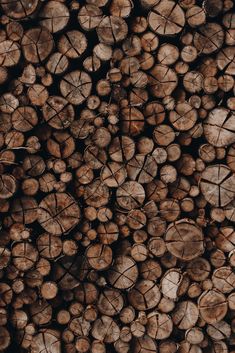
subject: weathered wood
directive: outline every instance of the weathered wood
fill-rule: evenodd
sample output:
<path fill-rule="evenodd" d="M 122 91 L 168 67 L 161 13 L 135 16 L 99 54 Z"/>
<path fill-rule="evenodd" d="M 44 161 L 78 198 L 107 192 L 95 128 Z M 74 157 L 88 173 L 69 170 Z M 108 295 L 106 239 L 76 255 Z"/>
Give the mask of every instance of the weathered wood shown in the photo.
<path fill-rule="evenodd" d="M 70 73 L 64 76 L 60 83 L 60 89 L 63 96 L 71 103 L 75 105 L 79 105 L 80 104 L 90 95 L 92 83 L 91 85 L 91 79 L 89 75 L 86 73 L 78 70 L 76 71 L 70 72 Z"/>
<path fill-rule="evenodd" d="M 45 60 L 48 57 L 51 52 L 53 48 L 54 44 L 53 38 L 49 31 L 45 28 L 34 28 L 29 30 L 24 34 L 24 35 L 21 42 L 23 53 L 24 55 L 26 60 L 32 63 L 38 63 Z"/>
<path fill-rule="evenodd" d="M 175 34 L 181 32 L 184 26 L 185 22 L 185 16 L 183 11 L 180 6 L 176 4 L 172 1 L 164 0 L 159 2 L 156 6 L 153 7 L 149 14 L 148 21 L 151 28 L 154 31 L 158 34 L 167 36 Z"/>
<path fill-rule="evenodd" d="M 172 253 L 175 256 L 186 261 L 191 260 L 201 254 L 204 250 L 203 239 L 203 235 L 201 229 L 197 226 L 196 226 L 193 221 L 186 220 L 182 220 L 178 221 L 174 224 L 171 224 L 168 228 L 165 236 L 166 244 L 168 251 Z M 190 233 L 188 235 L 188 229 L 190 229 Z"/>
<path fill-rule="evenodd" d="M 69 195 L 65 193 L 52 193 L 44 198 L 39 205 L 38 214 L 38 221 L 43 228 L 48 231 L 52 234 L 57 235 L 68 232 L 71 229 L 76 226 L 79 221 L 80 217 L 80 209 L 74 199 Z"/>

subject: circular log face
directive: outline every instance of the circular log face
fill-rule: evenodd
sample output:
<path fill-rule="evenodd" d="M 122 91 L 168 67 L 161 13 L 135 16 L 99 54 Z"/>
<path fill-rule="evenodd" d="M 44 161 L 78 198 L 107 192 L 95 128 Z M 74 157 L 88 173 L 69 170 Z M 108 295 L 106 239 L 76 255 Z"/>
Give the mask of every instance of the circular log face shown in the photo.
<path fill-rule="evenodd" d="M 196 109 L 193 109 L 190 104 L 186 103 L 180 103 L 176 106 L 175 110 L 170 112 L 169 118 L 174 128 L 181 131 L 186 131 L 190 129 L 195 125 L 197 118 L 197 113 Z"/>
<path fill-rule="evenodd" d="M 36 112 L 33 107 L 27 106 L 23 106 L 25 107 L 18 107 L 14 112 L 12 115 L 12 123 L 15 129 L 19 131 L 24 132 L 29 131 L 34 128 L 35 124 L 36 126 L 38 122 L 38 117 Z"/>
<path fill-rule="evenodd" d="M 55 1 L 48 1 L 45 5 L 41 11 L 39 17 L 40 15 L 41 20 L 40 22 L 42 26 L 47 28 L 51 33 L 55 33 L 63 29 L 67 24 L 69 20 L 69 13 L 68 9 L 63 3 Z"/>
<path fill-rule="evenodd" d="M 151 92 L 154 96 L 158 98 L 162 98 L 171 94 L 177 86 L 178 80 L 176 73 L 172 69 L 165 65 L 159 64 L 154 67 L 150 72 L 149 76 L 149 83 L 151 91 Z"/>
<path fill-rule="evenodd" d="M 127 289 L 133 286 L 135 283 L 137 279 L 138 275 L 138 270 L 137 266 L 135 262 L 131 257 L 125 256 L 117 256 L 112 266 L 109 271 L 108 275 L 108 279 L 111 285 L 116 288 L 121 289 Z"/>
<path fill-rule="evenodd" d="M 133 353 L 146 353 L 157 352 L 157 348 L 156 341 L 147 335 L 143 335 L 145 336 L 138 338 L 134 338 L 132 344 Z"/>
<path fill-rule="evenodd" d="M 202 294 L 199 299 L 198 304 L 200 315 L 205 322 L 211 324 L 217 323 L 223 319 L 227 313 L 228 305 L 226 298 L 222 293 L 217 290 L 212 289 Z"/>
<path fill-rule="evenodd" d="M 87 47 L 87 41 L 85 36 L 82 32 L 74 30 L 75 31 L 70 31 L 63 35 L 60 39 L 58 45 L 58 50 L 64 55 L 69 58 L 74 59 L 78 58 L 83 54 Z"/>
<path fill-rule="evenodd" d="M 6 15 L 12 18 L 17 19 L 22 19 L 32 14 L 36 9 L 38 4 L 38 0 L 30 0 L 32 1 L 24 0 L 19 1 L 13 0 L 1 0 L 0 3 L 1 6 Z"/>
<path fill-rule="evenodd" d="M 60 353 L 61 351 L 61 345 L 60 336 L 59 332 L 54 330 L 48 329 L 42 329 L 38 334 L 34 336 L 34 338 L 32 342 L 32 349 L 35 353 L 39 353 L 44 351 L 48 351 L 48 346 L 51 353 Z"/>
<path fill-rule="evenodd" d="M 80 217 L 80 208 L 72 197 L 65 193 L 52 193 L 47 196 L 43 199 L 39 205 L 38 216 L 38 221 L 43 228 L 50 233 L 56 235 L 60 235 L 66 233 L 73 228 L 79 223 Z"/>
<path fill-rule="evenodd" d="M 151 337 L 157 340 L 161 339 L 160 340 L 168 338 L 170 336 L 173 329 L 173 323 L 170 316 L 164 313 L 155 313 L 150 315 L 149 319 L 148 317 L 147 328 L 147 334 Z"/>
<path fill-rule="evenodd" d="M 7 199 L 13 196 L 16 191 L 16 180 L 12 175 L 4 174 L 2 175 L 0 175 L 0 199 Z"/>
<path fill-rule="evenodd" d="M 14 66 L 18 63 L 21 55 L 20 49 L 18 44 L 13 42 L 12 40 L 5 40 L 1 42 L 0 43 L 0 65 L 5 67 L 9 67 Z"/>
<path fill-rule="evenodd" d="M 194 45 L 198 51 L 199 52 L 205 54 L 210 54 L 216 51 L 222 47 L 224 39 L 224 32 L 222 28 L 219 24 L 215 23 L 209 23 L 200 27 L 199 28 L 198 32 L 195 33 L 194 40 Z"/>
<path fill-rule="evenodd" d="M 130 181 L 123 184 L 117 189 L 117 194 L 116 192 L 117 197 L 117 201 L 120 207 L 127 210 L 131 210 L 131 209 L 140 207 L 143 203 L 145 198 L 145 193 L 144 189 L 141 184 L 138 183 L 134 181 Z"/>
<path fill-rule="evenodd" d="M 70 126 L 70 125 L 74 119 L 75 114 L 73 106 L 69 104 L 67 100 L 59 96 L 50 96 L 44 106 L 43 105 L 42 110 L 44 118 L 49 125 L 57 129 L 64 129 Z"/>
<path fill-rule="evenodd" d="M 160 35 L 169 36 L 174 35 L 182 31 L 185 23 L 185 16 L 182 8 L 173 1 L 166 0 L 162 0 L 150 11 L 148 19 L 149 25 L 153 31 Z"/>
<path fill-rule="evenodd" d="M 106 44 L 113 44 L 117 42 L 124 40 L 127 35 L 128 31 L 128 28 L 126 23 L 125 20 L 120 17 L 112 16 L 105 16 L 99 24 L 97 28 L 97 33 L 100 41 Z"/>
<path fill-rule="evenodd" d="M 204 128 L 204 133 L 206 138 L 210 144 L 214 146 L 219 147 L 227 146 L 235 142 L 235 114 L 231 111 L 227 109 L 223 108 L 216 108 L 211 111 L 208 116 L 203 126 Z"/>
<path fill-rule="evenodd" d="M 217 63 L 218 67 L 220 70 L 224 70 L 224 73 L 230 75 L 234 75 L 235 73 L 235 47 L 231 46 L 233 47 L 228 47 L 224 48 L 218 53 L 217 58 Z"/>
<path fill-rule="evenodd" d="M 157 286 L 153 281 L 147 280 L 143 280 L 139 282 L 129 291 L 128 295 L 128 299 L 132 306 L 138 310 L 148 310 L 153 308 L 156 307 L 160 300 L 161 296 L 160 292 Z"/>
<path fill-rule="evenodd" d="M 102 19 L 102 10 L 98 7 L 95 5 L 91 5 L 87 4 L 84 6 L 82 6 L 78 14 L 78 20 L 80 24 L 83 29 L 88 31 L 89 30 L 95 29 L 98 26 Z"/>
<path fill-rule="evenodd" d="M 23 35 L 22 42 L 21 42 L 23 53 L 27 61 L 31 62 L 32 63 L 38 63 L 45 60 L 48 57 L 52 50 L 54 45 L 54 41 L 52 36 L 50 32 L 45 28 L 34 28 L 29 30 Z"/>
<path fill-rule="evenodd" d="M 174 324 L 180 329 L 186 330 L 191 328 L 194 327 L 199 317 L 199 311 L 196 304 L 191 301 L 183 301 L 177 305 L 172 317 Z"/>
<path fill-rule="evenodd" d="M 235 193 L 235 175 L 231 172 L 230 168 L 225 165 L 220 164 L 216 165 L 212 165 L 207 167 L 203 172 L 201 176 L 200 184 L 200 188 L 206 200 L 212 205 L 216 207 L 222 207 L 227 205 L 234 199 Z"/>
<path fill-rule="evenodd" d="M 195 258 L 204 252 L 203 235 L 202 230 L 192 221 L 184 219 L 171 224 L 168 228 L 165 235 L 165 239 L 167 248 L 169 252 L 178 258 L 185 261 L 189 261 Z"/>
<path fill-rule="evenodd" d="M 92 86 L 92 82 L 90 76 L 86 73 L 78 70 L 76 71 L 70 72 L 69 74 L 65 75 L 60 83 L 60 89 L 63 96 L 71 103 L 75 105 L 79 105 L 80 104 L 90 95 Z"/>

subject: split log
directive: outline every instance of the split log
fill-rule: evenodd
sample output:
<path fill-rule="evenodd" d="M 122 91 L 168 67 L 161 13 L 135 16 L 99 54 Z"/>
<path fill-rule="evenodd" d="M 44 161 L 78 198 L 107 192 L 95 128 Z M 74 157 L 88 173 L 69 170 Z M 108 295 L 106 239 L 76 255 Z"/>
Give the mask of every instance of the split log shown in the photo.
<path fill-rule="evenodd" d="M 0 4 L 5 14 L 10 17 L 19 20 L 29 16 L 36 10 L 38 4 L 38 0 L 34 0 L 30 3 L 29 4 L 27 0 L 20 1 L 22 2 L 17 3 L 13 0 L 8 1 L 6 2 L 5 0 L 1 0 Z"/>
<path fill-rule="evenodd" d="M 228 204 L 233 200 L 234 196 L 234 190 L 232 186 L 234 182 L 234 175 L 228 167 L 224 165 L 221 164 L 209 166 L 203 171 L 200 183 L 200 187 L 207 201 L 211 204 L 217 207 L 224 206 Z"/>
<path fill-rule="evenodd" d="M 69 20 L 70 15 L 69 12 L 68 8 L 61 2 L 53 1 L 48 1 L 42 9 L 39 15 L 40 19 L 41 17 L 40 23 L 43 27 L 47 28 L 51 33 L 55 33 L 65 28 Z"/>
<path fill-rule="evenodd" d="M 197 226 L 196 226 L 194 222 L 189 220 L 180 220 L 169 226 L 166 232 L 165 238 L 166 244 L 168 251 L 178 258 L 183 259 L 181 260 L 188 261 L 193 259 L 204 252 L 203 235 L 201 229 Z"/>
<path fill-rule="evenodd" d="M 44 198 L 39 205 L 38 214 L 38 221 L 43 228 L 50 233 L 55 235 L 59 235 L 63 233 L 66 233 L 77 225 L 80 219 L 80 209 L 74 199 L 69 195 L 65 193 L 52 193 Z"/>
<path fill-rule="evenodd" d="M 158 34 L 166 36 L 174 35 L 182 31 L 185 23 L 185 16 L 183 11 L 180 6 L 175 4 L 173 1 L 168 0 L 164 0 L 159 2 L 156 6 L 153 7 L 149 14 L 148 21 L 151 28 L 154 31 Z"/>
<path fill-rule="evenodd" d="M 23 53 L 25 57 L 26 60 L 31 63 L 38 63 L 45 60 L 49 55 L 51 52 L 53 48 L 54 44 L 53 38 L 49 31 L 45 28 L 34 28 L 29 30 L 28 30 L 24 35 L 21 42 Z"/>
<path fill-rule="evenodd" d="M 63 96 L 71 103 L 75 105 L 79 105 L 80 104 L 90 95 L 91 89 L 91 79 L 89 75 L 86 73 L 78 70 L 76 71 L 70 72 L 70 73 L 64 76 L 60 83 L 60 89 Z"/>

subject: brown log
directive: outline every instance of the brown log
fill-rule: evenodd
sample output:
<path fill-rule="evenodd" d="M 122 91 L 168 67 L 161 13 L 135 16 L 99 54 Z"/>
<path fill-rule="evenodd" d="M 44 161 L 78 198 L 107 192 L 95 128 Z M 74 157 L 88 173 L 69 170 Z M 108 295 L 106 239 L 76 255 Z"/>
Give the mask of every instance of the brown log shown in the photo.
<path fill-rule="evenodd" d="M 62 98 L 63 97 L 55 96 L 50 96 L 44 106 L 42 108 L 43 115 L 45 120 L 46 120 L 49 125 L 57 129 L 63 129 L 67 128 L 71 124 L 74 119 L 74 115 L 75 115 L 73 107 L 71 104 L 69 104 L 67 100 Z"/>
<path fill-rule="evenodd" d="M 205 121 L 204 128 L 204 132 L 208 142 L 214 146 L 219 147 L 226 146 L 235 142 L 235 135 L 233 131 L 233 121 L 235 118 L 234 114 L 230 110 L 223 108 L 216 108 L 212 110 Z"/>
<path fill-rule="evenodd" d="M 162 98 L 171 94 L 177 86 L 178 80 L 177 76 L 173 69 L 169 68 L 165 65 L 159 64 L 154 67 L 150 72 L 149 77 L 149 84 L 151 88 L 151 91 L 154 96 L 158 98 Z"/>
<path fill-rule="evenodd" d="M 75 105 L 79 105 L 80 104 L 90 95 L 91 89 L 91 79 L 89 75 L 84 72 L 78 70 L 76 71 L 70 72 L 70 73 L 64 76 L 60 83 L 60 89 L 63 96 L 71 103 Z"/>
<path fill-rule="evenodd" d="M 55 33 L 63 29 L 67 24 L 69 20 L 69 13 L 68 9 L 63 3 L 55 1 L 48 1 L 42 9 L 39 15 L 40 19 L 41 17 L 40 23 L 43 27 L 47 28 L 51 33 Z"/>
<path fill-rule="evenodd" d="M 102 10 L 95 4 L 86 4 L 85 6 L 81 7 L 81 8 L 78 14 L 78 20 L 82 28 L 87 31 L 94 29 L 98 26 L 102 19 Z"/>
<path fill-rule="evenodd" d="M 0 3 L 2 8 L 6 15 L 15 19 L 22 19 L 32 14 L 36 9 L 38 4 L 38 0 L 33 0 L 32 3 L 29 3 L 25 0 L 19 3 L 14 3 L 16 2 L 12 0 L 8 2 L 3 1 L 5 0 L 0 0 L 2 1 Z"/>
<path fill-rule="evenodd" d="M 156 339 L 161 340 L 165 339 L 169 337 L 173 329 L 173 324 L 171 319 L 169 315 L 162 313 L 161 313 L 154 312 L 149 315 L 148 314 L 147 330 L 147 334 L 152 338 Z"/>
<path fill-rule="evenodd" d="M 175 5 L 174 1 L 164 0 L 152 8 L 149 14 L 148 21 L 151 28 L 154 31 L 158 34 L 168 36 L 174 35 L 182 31 L 185 23 L 185 16 L 183 11 L 179 5 Z"/>
<path fill-rule="evenodd" d="M 195 33 L 194 38 L 194 45 L 198 51 L 199 52 L 205 54 L 210 54 L 216 51 L 222 47 L 224 39 L 224 33 L 222 28 L 219 24 L 215 23 L 209 23 L 199 27 L 199 31 Z"/>
<path fill-rule="evenodd" d="M 168 251 L 172 253 L 175 256 L 181 259 L 188 261 L 193 259 L 199 255 L 204 251 L 203 239 L 203 235 L 201 229 L 197 227 L 193 221 L 181 220 L 173 224 L 168 227 L 165 238 Z M 190 228 L 191 240 L 188 239 L 187 230 Z"/>
<path fill-rule="evenodd" d="M 117 201 L 120 207 L 125 208 L 123 209 L 131 210 L 132 208 L 136 208 L 141 206 L 145 198 L 145 192 L 142 186 L 142 185 L 137 182 L 133 181 L 129 181 L 131 182 L 127 182 L 120 186 L 117 190 Z"/>
<path fill-rule="evenodd" d="M 199 311 L 202 318 L 208 323 L 213 324 L 222 320 L 226 314 L 228 306 L 226 298 L 223 294 L 216 290 L 210 290 L 206 292 L 203 292 L 199 299 L 198 306 L 199 304 Z"/>
<path fill-rule="evenodd" d="M 135 308 L 138 310 L 148 310 L 156 306 L 160 300 L 161 296 L 160 292 L 157 286 L 154 282 L 147 280 L 143 280 L 139 282 L 130 290 L 128 294 L 128 298 L 131 304 Z"/>
<path fill-rule="evenodd" d="M 76 226 L 79 221 L 80 217 L 80 209 L 74 199 L 69 195 L 65 193 L 52 193 L 44 198 L 39 205 L 38 214 L 38 221 L 43 228 L 48 231 L 52 234 L 57 235 L 64 233 L 66 233 L 71 229 Z"/>
<path fill-rule="evenodd" d="M 70 31 L 66 33 L 59 39 L 58 46 L 58 48 L 59 52 L 60 52 L 67 57 L 72 59 L 79 58 L 85 51 L 87 47 L 87 42 L 85 37 L 83 33 L 79 31 Z"/>
<path fill-rule="evenodd" d="M 24 35 L 21 42 L 22 47 L 25 58 L 28 62 L 34 63 L 38 63 L 44 60 L 48 57 L 52 50 L 54 45 L 54 42 L 52 37 L 49 31 L 45 28 L 34 28 L 29 30 L 24 34 Z"/>
<path fill-rule="evenodd" d="M 126 38 L 128 30 L 126 22 L 121 17 L 113 16 L 105 16 L 101 21 L 98 26 L 97 28 L 97 32 L 100 42 L 102 42 L 106 44 L 113 44 L 117 42 L 119 42 Z"/>
<path fill-rule="evenodd" d="M 232 201 L 234 196 L 234 191 L 232 187 L 230 190 L 230 185 L 233 186 L 233 180 L 234 176 L 229 168 L 224 165 L 220 164 L 218 165 L 214 165 L 207 167 L 203 173 L 202 172 L 202 177 L 200 182 L 200 186 L 203 194 L 207 201 L 211 204 L 217 207 L 224 206 L 228 205 Z M 211 173 L 215 176 L 211 179 Z M 229 187 L 226 186 L 229 184 Z"/>

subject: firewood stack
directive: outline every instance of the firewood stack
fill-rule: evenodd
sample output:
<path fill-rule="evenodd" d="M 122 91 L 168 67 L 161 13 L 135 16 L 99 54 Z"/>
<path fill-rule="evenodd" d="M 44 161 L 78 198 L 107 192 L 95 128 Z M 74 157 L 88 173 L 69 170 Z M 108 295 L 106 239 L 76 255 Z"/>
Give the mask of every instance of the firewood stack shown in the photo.
<path fill-rule="evenodd" d="M 39 353 L 235 353 L 235 81 L 235 6 L 233 0 L 19 0 L 0 0 L 0 335 L 0 352 Z"/>

